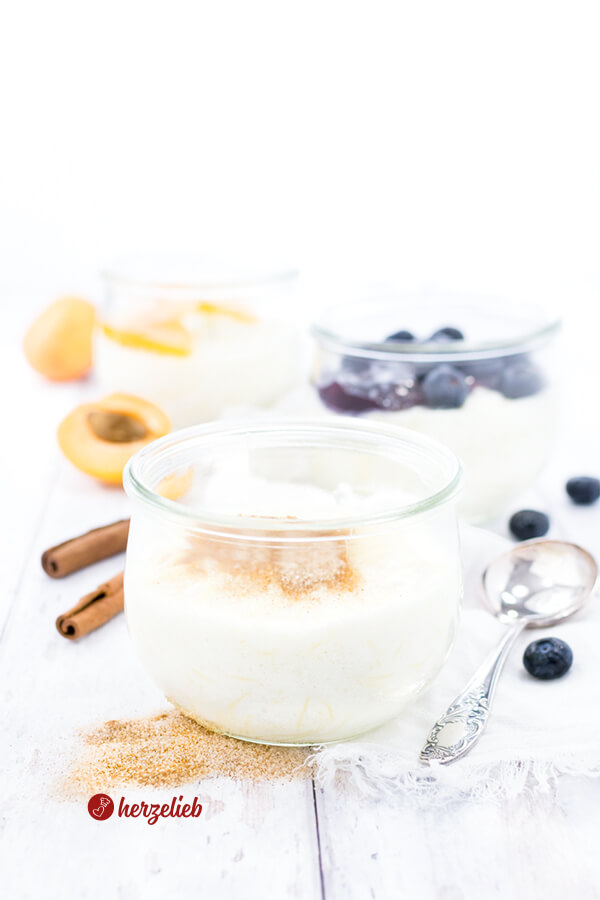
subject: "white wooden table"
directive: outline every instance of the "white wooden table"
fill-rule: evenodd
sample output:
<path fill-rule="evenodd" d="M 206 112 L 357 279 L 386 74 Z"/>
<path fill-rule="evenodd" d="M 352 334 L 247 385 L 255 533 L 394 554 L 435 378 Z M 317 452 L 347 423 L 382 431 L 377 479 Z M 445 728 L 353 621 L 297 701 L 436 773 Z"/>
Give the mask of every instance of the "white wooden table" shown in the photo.
<path fill-rule="evenodd" d="M 357 797 L 340 786 L 323 792 L 310 781 L 259 784 L 216 778 L 165 794 L 198 795 L 205 808 L 198 820 L 165 819 L 150 827 L 144 819 L 93 821 L 84 803 L 62 801 L 57 775 L 66 768 L 77 730 L 106 720 L 164 708 L 164 702 L 134 658 L 122 621 L 115 621 L 77 644 L 63 640 L 54 629 L 54 618 L 83 593 L 117 570 L 115 559 L 61 581 L 48 580 L 39 567 L 39 553 L 50 544 L 126 514 L 127 501 L 121 492 L 95 486 L 60 459 L 54 445 L 54 430 L 59 417 L 74 405 L 81 387 L 44 385 L 24 365 L 16 340 L 26 316 L 15 313 L 13 333 L 3 337 L 0 379 L 4 386 L 2 406 L 7 417 L 2 430 L 3 513 L 0 564 L 3 580 L 0 602 L 0 691 L 2 696 L 0 823 L 0 895 L 4 898 L 192 898 L 324 898 L 342 900 L 395 898 L 487 900 L 491 898 L 600 898 L 600 868 L 598 861 L 600 780 L 563 778 L 554 797 L 524 797 L 503 806 L 460 802 L 443 809 L 418 811 L 403 801 Z M 577 471 L 600 471 L 600 443 L 592 433 L 577 444 L 564 442 L 538 499 L 553 516 L 554 534 L 581 541 L 600 557 L 600 511 L 572 511 L 563 496 L 563 478 Z"/>

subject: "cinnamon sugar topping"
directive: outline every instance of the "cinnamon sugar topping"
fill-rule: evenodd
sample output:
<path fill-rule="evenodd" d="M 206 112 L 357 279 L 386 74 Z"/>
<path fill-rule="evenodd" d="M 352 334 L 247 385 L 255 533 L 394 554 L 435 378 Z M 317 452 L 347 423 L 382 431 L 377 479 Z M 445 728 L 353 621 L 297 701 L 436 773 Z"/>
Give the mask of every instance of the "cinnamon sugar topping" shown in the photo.
<path fill-rule="evenodd" d="M 83 735 L 84 744 L 83 751 L 68 777 L 67 790 L 72 795 L 87 795 L 117 787 L 128 786 L 163 788 L 180 786 L 190 782 L 219 775 L 248 780 L 287 780 L 310 777 L 310 769 L 305 763 L 309 753 L 308 749 L 269 746 L 241 741 L 208 730 L 175 709 L 153 716 L 130 720 L 111 720 Z"/>
<path fill-rule="evenodd" d="M 185 566 L 194 575 L 206 574 L 208 566 L 215 564 L 242 587 L 246 586 L 264 590 L 275 585 L 290 599 L 308 599 L 319 587 L 339 592 L 351 592 L 361 583 L 358 574 L 350 565 L 347 555 L 346 543 L 341 532 L 333 539 L 324 541 L 310 540 L 285 543 L 277 543 L 278 533 L 272 534 L 273 541 L 263 543 L 248 541 L 219 540 L 197 535 L 189 540 L 188 549 L 179 560 L 173 561 Z M 311 535 L 301 535 L 305 539 Z"/>

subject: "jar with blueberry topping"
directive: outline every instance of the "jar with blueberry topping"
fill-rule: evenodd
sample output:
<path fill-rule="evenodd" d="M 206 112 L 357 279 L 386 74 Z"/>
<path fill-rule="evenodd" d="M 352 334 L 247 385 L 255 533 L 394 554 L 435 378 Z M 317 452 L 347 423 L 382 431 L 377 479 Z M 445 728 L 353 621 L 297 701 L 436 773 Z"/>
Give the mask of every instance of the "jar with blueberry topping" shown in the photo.
<path fill-rule="evenodd" d="M 552 445 L 555 423 L 555 407 L 549 358 L 560 321 L 538 310 L 477 297 L 470 298 L 449 294 L 416 293 L 332 308 L 311 329 L 317 347 L 312 369 L 313 401 L 324 411 L 393 423 L 420 431 L 446 444 L 462 459 L 467 478 L 459 510 L 465 519 L 477 523 L 493 518 L 536 478 L 546 461 Z"/>

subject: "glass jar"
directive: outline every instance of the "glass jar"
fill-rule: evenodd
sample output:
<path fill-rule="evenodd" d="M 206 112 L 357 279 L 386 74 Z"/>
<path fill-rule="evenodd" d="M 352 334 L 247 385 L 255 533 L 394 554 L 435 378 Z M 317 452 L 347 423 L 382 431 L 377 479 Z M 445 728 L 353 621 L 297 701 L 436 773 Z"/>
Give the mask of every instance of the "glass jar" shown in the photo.
<path fill-rule="evenodd" d="M 487 298 L 428 293 L 392 297 L 333 309 L 311 330 L 317 343 L 312 373 L 313 397 L 308 406 L 312 415 L 318 409 L 411 428 L 443 442 L 459 456 L 465 468 L 465 485 L 458 512 L 470 522 L 487 521 L 534 481 L 550 454 L 555 427 L 555 409 L 550 348 L 561 323 L 538 310 L 491 302 Z"/>
<path fill-rule="evenodd" d="M 147 446 L 130 460 L 124 474 L 125 489 L 134 502 L 127 551 L 125 582 L 126 613 L 129 630 L 143 663 L 168 700 L 207 728 L 247 740 L 278 744 L 312 744 L 350 738 L 391 719 L 433 679 L 445 661 L 455 634 L 462 583 L 454 499 L 461 480 L 460 463 L 451 451 L 413 432 L 343 420 L 265 420 L 246 423 L 213 423 L 172 434 Z"/>
<path fill-rule="evenodd" d="M 270 406 L 298 380 L 300 354 L 297 330 L 284 303 L 290 298 L 297 273 L 289 269 L 267 275 L 256 270 L 223 265 L 199 258 L 154 255 L 131 258 L 103 273 L 105 299 L 102 315 L 96 330 L 95 367 L 104 391 L 133 394 L 156 404 L 169 416 L 174 428 L 215 419 L 227 407 Z"/>

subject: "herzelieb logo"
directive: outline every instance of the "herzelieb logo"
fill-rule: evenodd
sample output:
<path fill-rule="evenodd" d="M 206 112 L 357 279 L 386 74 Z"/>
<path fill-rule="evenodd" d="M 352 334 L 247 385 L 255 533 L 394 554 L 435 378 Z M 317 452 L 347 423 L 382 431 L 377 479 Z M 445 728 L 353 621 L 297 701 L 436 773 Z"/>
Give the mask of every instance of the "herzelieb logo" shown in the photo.
<path fill-rule="evenodd" d="M 88 803 L 88 810 L 93 819 L 104 820 L 110 818 L 114 811 L 114 802 L 108 795 L 102 794 L 97 794 L 92 796 Z"/>
<path fill-rule="evenodd" d="M 144 817 L 150 825 L 155 825 L 160 818 L 197 818 L 201 815 L 202 807 L 198 797 L 194 797 L 192 803 L 183 803 L 184 798 L 181 794 L 179 797 L 173 797 L 171 803 L 147 803 L 143 801 L 131 804 L 125 802 L 125 797 L 121 797 L 117 812 L 118 817 L 133 818 Z M 115 810 L 115 805 L 112 799 L 106 794 L 96 794 L 88 801 L 88 811 L 93 818 L 102 820 L 110 818 Z"/>

